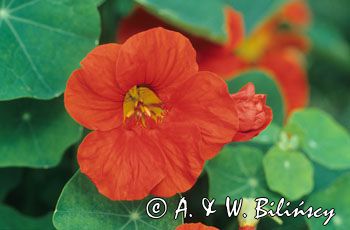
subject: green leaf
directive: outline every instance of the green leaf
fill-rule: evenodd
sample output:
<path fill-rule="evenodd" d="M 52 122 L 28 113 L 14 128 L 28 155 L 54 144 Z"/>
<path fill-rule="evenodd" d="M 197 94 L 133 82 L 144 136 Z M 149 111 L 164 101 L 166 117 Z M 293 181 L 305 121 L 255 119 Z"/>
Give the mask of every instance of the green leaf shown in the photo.
<path fill-rule="evenodd" d="M 254 83 L 256 89 L 256 93 L 263 94 L 267 94 L 267 104 L 272 108 L 274 117 L 273 118 L 273 122 L 277 124 L 282 125 L 284 118 L 284 106 L 281 94 L 279 89 L 276 83 L 271 76 L 264 72 L 256 70 L 248 71 L 236 77 L 231 80 L 228 80 L 227 82 L 230 93 L 234 93 L 238 92 L 240 88 L 241 88 L 245 85 L 250 82 Z"/>
<path fill-rule="evenodd" d="M 308 225 L 311 230 L 316 230 L 325 228 L 328 230 L 345 230 L 349 229 L 350 221 L 349 217 L 350 215 L 350 173 L 342 176 L 333 183 L 330 187 L 311 196 L 305 205 L 306 207 L 313 206 L 315 210 L 321 206 L 323 210 L 326 209 L 330 210 L 330 209 L 334 208 L 336 215 L 334 216 L 326 227 L 323 226 L 323 224 L 326 219 L 325 217 L 315 218 L 306 219 Z"/>
<path fill-rule="evenodd" d="M 310 109 L 301 110 L 292 114 L 288 122 L 287 127 L 289 126 L 298 127 L 298 132 L 296 133 L 301 139 L 302 148 L 312 160 L 330 169 L 350 169 L 350 137 L 347 131 L 341 126 L 330 116 L 324 112 L 314 108 Z"/>
<path fill-rule="evenodd" d="M 271 145 L 277 142 L 280 136 L 281 128 L 277 125 L 275 123 L 271 123 L 269 126 L 256 137 L 253 140 L 252 138 L 252 143 L 262 144 L 267 145 Z"/>
<path fill-rule="evenodd" d="M 0 85 L 2 86 L 0 90 L 0 100 L 7 100 L 22 97 L 30 97 L 40 99 L 48 99 L 59 96 L 64 90 L 67 79 L 72 71 L 77 68 L 80 61 L 98 42 L 100 21 L 97 6 L 100 0 L 87 0 L 83 1 L 71 0 L 34 0 L 30 1 L 26 0 L 4 0 L 0 6 L 1 10 L 0 17 Z"/>
<path fill-rule="evenodd" d="M 56 166 L 59 162 L 65 150 L 70 146 L 75 143 L 81 138 L 82 128 L 75 123 L 68 115 L 65 111 L 61 97 L 50 101 L 42 101 L 27 99 L 23 99 L 12 101 L 0 102 L 0 111 L 6 111 L 0 113 L 0 167 L 19 166 L 38 168 L 46 168 Z"/>
<path fill-rule="evenodd" d="M 225 0 L 229 5 L 233 6 L 233 8 L 239 11 L 243 14 L 245 24 L 245 28 L 248 35 L 249 34 L 258 26 L 265 20 L 278 10 L 283 4 L 287 2 L 287 0 L 258 0 L 260 1 L 252 0 Z"/>
<path fill-rule="evenodd" d="M 3 205 L 0 204 L 0 229 L 21 229 L 32 230 L 43 229 L 47 230 L 54 229 L 52 225 L 52 216 L 53 215 L 49 214 L 43 217 L 33 217 L 25 216 L 12 208 L 7 206 Z"/>
<path fill-rule="evenodd" d="M 140 201 L 111 201 L 99 193 L 93 183 L 84 175 L 78 171 L 65 186 L 59 199 L 53 219 L 54 225 L 57 229 L 69 229 L 73 226 L 77 229 L 140 229 L 144 230 L 151 229 L 174 229 L 183 222 L 180 217 L 174 221 L 174 215 L 178 201 L 177 197 L 167 199 L 168 209 L 167 213 L 161 219 L 152 219 L 146 215 L 145 207 L 150 198 Z"/>
<path fill-rule="evenodd" d="M 274 194 L 268 191 L 264 176 L 262 165 L 263 154 L 259 149 L 242 145 L 238 145 L 236 146 L 226 146 L 219 155 L 207 163 L 206 167 L 209 177 L 209 196 L 216 199 L 218 204 L 224 204 L 227 196 L 234 198 L 248 197 L 252 198 L 259 197 L 274 197 Z"/>
<path fill-rule="evenodd" d="M 18 185 L 20 181 L 22 172 L 20 169 L 12 168 L 6 168 L 4 169 L 0 169 L 0 202 L 3 201 L 9 191 L 10 191 Z"/>
<path fill-rule="evenodd" d="M 192 34 L 210 39 L 211 40 L 218 43 L 224 43 L 227 39 L 226 25 L 224 11 L 224 6 L 220 0 L 207 0 L 203 3 L 197 1 L 181 0 L 134 0 L 149 11 L 162 19 L 166 22 L 182 29 Z"/>
<path fill-rule="evenodd" d="M 278 147 L 274 147 L 268 151 L 263 160 L 263 164 L 267 183 L 269 188 L 273 191 L 280 193 L 284 197 L 289 200 L 294 201 L 299 199 L 308 194 L 312 191 L 314 185 L 313 176 L 313 167 L 310 161 L 301 153 L 297 151 L 283 151 Z"/>

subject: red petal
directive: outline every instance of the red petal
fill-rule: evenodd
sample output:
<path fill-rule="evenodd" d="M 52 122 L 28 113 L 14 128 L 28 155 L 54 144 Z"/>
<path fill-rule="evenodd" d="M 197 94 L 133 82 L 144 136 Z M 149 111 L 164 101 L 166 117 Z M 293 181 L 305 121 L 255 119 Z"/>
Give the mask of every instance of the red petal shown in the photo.
<path fill-rule="evenodd" d="M 192 223 L 188 224 L 183 224 L 177 227 L 176 230 L 217 230 L 219 229 L 214 227 L 203 225 L 205 224 L 199 223 Z"/>
<path fill-rule="evenodd" d="M 198 71 L 198 66 L 196 62 L 196 53 L 188 39 L 179 33 L 159 28 L 155 28 L 135 35 L 128 39 L 121 47 L 117 65 L 117 80 L 119 84 L 125 91 L 136 85 L 147 85 L 157 92 L 158 96 L 163 100 L 174 91 L 177 87 L 181 85 L 186 81 L 194 74 Z"/>
<path fill-rule="evenodd" d="M 100 193 L 113 200 L 135 200 L 142 199 L 150 194 L 150 192 L 165 176 L 162 163 L 159 159 L 159 147 L 153 144 L 154 140 L 143 133 L 137 133 L 129 130 L 116 129 L 106 132 L 95 131 L 89 134 L 84 140 L 80 146 L 78 152 L 78 160 L 82 173 L 86 174 L 93 182 L 96 186 Z"/>
<path fill-rule="evenodd" d="M 311 20 L 310 10 L 309 9 L 306 1 L 304 0 L 293 0 L 286 4 L 283 9 L 282 12 L 284 19 L 293 24 L 299 25 L 301 26 L 305 26 L 309 24 Z"/>
<path fill-rule="evenodd" d="M 199 128 L 190 123 L 169 123 L 164 125 L 158 132 L 151 132 L 149 134 L 157 145 L 160 151 L 153 153 L 161 164 L 166 176 L 151 192 L 153 195 L 165 197 L 170 197 L 178 193 L 187 191 L 194 185 L 202 170 L 204 165 L 204 161 L 201 157 L 200 148 L 200 138 L 201 136 Z"/>
<path fill-rule="evenodd" d="M 272 120 L 272 111 L 266 104 L 266 96 L 259 94 L 255 94 L 255 86 L 251 83 L 246 84 L 239 92 L 231 96 L 235 102 L 238 115 L 239 119 L 239 129 L 238 133 L 234 136 L 233 141 L 247 141 L 259 134 L 263 130 L 267 127 Z"/>
<path fill-rule="evenodd" d="M 188 121 L 198 126 L 201 130 L 204 145 L 203 146 L 203 159 L 209 159 L 216 155 L 218 151 L 225 144 L 231 142 L 232 138 L 235 134 L 238 128 L 238 118 L 235 109 L 235 105 L 228 92 L 227 86 L 225 82 L 215 74 L 208 72 L 199 72 L 179 88 L 176 94 L 173 95 L 169 103 L 173 106 L 168 114 L 169 118 L 178 121 Z"/>
<path fill-rule="evenodd" d="M 68 81 L 65 93 L 65 106 L 70 115 L 80 124 L 90 129 L 97 130 L 109 130 L 119 126 L 122 122 L 122 104 L 123 96 L 116 81 L 115 69 L 115 65 L 118 55 L 120 46 L 116 44 L 110 44 L 96 47 L 81 63 L 81 69 L 74 71 Z"/>

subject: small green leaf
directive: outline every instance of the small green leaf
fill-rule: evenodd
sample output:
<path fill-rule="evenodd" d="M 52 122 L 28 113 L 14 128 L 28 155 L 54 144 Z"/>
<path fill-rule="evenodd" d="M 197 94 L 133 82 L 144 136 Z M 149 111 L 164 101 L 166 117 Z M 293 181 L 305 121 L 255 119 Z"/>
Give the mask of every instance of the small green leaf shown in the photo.
<path fill-rule="evenodd" d="M 262 197 L 270 197 L 274 198 L 274 194 L 268 191 L 264 176 L 262 165 L 263 154 L 259 149 L 242 145 L 236 146 L 226 146 L 217 157 L 209 161 L 206 167 L 209 177 L 209 195 L 217 200 L 217 204 L 224 204 L 227 196 L 234 198 L 251 197 L 249 198 Z"/>
<path fill-rule="evenodd" d="M 66 113 L 63 105 L 62 98 L 58 98 L 50 101 L 42 101 L 27 99 L 23 99 L 12 101 L 0 102 L 0 111 L 6 111 L 0 113 L 0 167 L 18 166 L 37 168 L 46 168 L 56 166 L 59 162 L 65 150 L 71 145 L 75 143 L 81 138 L 82 128 L 75 123 Z"/>
<path fill-rule="evenodd" d="M 34 0 L 30 1 L 26 0 L 15 0 L 17 1 L 4 0 L 0 5 L 0 77 L 0 100 L 7 100 L 22 97 L 30 97 L 40 99 L 48 99 L 59 96 L 64 90 L 67 79 L 72 71 L 77 68 L 80 61 L 94 46 L 98 44 L 98 40 L 100 31 L 99 27 L 100 23 L 97 5 L 101 0 L 87 0 L 83 1 L 71 0 Z"/>
<path fill-rule="evenodd" d="M 239 11 L 243 14 L 245 25 L 245 27 L 247 34 L 250 34 L 256 27 L 260 25 L 262 21 L 266 20 L 268 18 L 280 8 L 283 4 L 287 2 L 287 0 L 258 0 L 260 1 L 252 0 L 225 0 L 229 5 L 233 6 L 233 8 Z"/>
<path fill-rule="evenodd" d="M 195 35 L 207 38 L 215 42 L 220 43 L 226 42 L 227 38 L 226 26 L 224 10 L 224 6 L 220 0 L 207 0 L 203 3 L 197 1 L 185 0 L 137 0 L 135 1 L 152 13 L 163 19 L 165 21 L 186 31 Z"/>
<path fill-rule="evenodd" d="M 52 225 L 52 216 L 53 215 L 49 214 L 43 217 L 33 217 L 25 216 L 12 208 L 4 205 L 0 204 L 0 229 L 9 230 L 21 229 L 32 230 L 43 229 L 47 230 L 54 229 Z"/>
<path fill-rule="evenodd" d="M 275 123 L 271 123 L 269 126 L 256 137 L 253 139 L 252 140 L 253 143 L 262 144 L 266 145 L 271 144 L 271 145 L 277 142 L 280 136 L 281 128 L 277 125 Z"/>
<path fill-rule="evenodd" d="M 0 168 L 0 202 L 3 201 L 9 191 L 10 191 L 18 185 L 20 181 L 21 177 L 21 173 L 22 173 L 21 169 L 13 168 L 3 168 L 5 169 Z"/>
<path fill-rule="evenodd" d="M 312 108 L 298 111 L 292 114 L 288 122 L 287 127 L 289 126 L 298 127 L 299 130 L 296 134 L 300 136 L 302 148 L 312 160 L 330 169 L 350 169 L 350 137 L 347 131 L 336 122 L 331 116 L 320 110 Z"/>
<path fill-rule="evenodd" d="M 71 229 L 73 225 L 77 229 L 138 229 L 142 230 L 153 229 L 174 229 L 183 222 L 182 218 L 174 219 L 174 214 L 177 207 L 178 197 L 167 199 L 168 209 L 166 214 L 161 219 L 152 219 L 147 216 L 145 207 L 150 198 L 147 198 L 141 201 L 111 201 L 99 193 L 93 183 L 84 175 L 78 171 L 65 186 L 59 199 L 53 219 L 54 225 L 57 229 Z"/>
<path fill-rule="evenodd" d="M 331 210 L 330 209 L 334 208 L 336 214 L 325 228 L 323 224 L 326 219 L 327 218 L 323 216 L 319 218 L 311 218 L 309 219 L 305 218 L 310 229 L 313 230 L 323 229 L 324 228 L 332 230 L 345 230 L 349 229 L 350 221 L 349 217 L 350 215 L 350 174 L 346 174 L 337 179 L 330 187 L 326 189 L 315 194 L 311 195 L 309 199 L 305 205 L 305 207 L 314 207 L 314 210 L 320 207 L 324 210 L 325 209 Z"/>
<path fill-rule="evenodd" d="M 232 79 L 227 81 L 230 93 L 236 93 L 239 89 L 245 85 L 250 82 L 254 83 L 256 89 L 256 93 L 263 94 L 267 94 L 267 104 L 272 108 L 273 112 L 273 122 L 277 124 L 282 125 L 284 118 L 284 106 L 282 98 L 281 93 L 277 85 L 272 76 L 270 76 L 265 72 L 255 70 L 245 72 L 238 76 Z"/>
<path fill-rule="evenodd" d="M 284 151 L 277 147 L 273 147 L 265 156 L 263 160 L 263 164 L 267 182 L 269 188 L 273 191 L 280 193 L 284 197 L 289 200 L 294 201 L 299 199 L 308 194 L 312 191 L 314 185 L 313 176 L 313 167 L 310 161 L 301 153 L 297 151 Z"/>

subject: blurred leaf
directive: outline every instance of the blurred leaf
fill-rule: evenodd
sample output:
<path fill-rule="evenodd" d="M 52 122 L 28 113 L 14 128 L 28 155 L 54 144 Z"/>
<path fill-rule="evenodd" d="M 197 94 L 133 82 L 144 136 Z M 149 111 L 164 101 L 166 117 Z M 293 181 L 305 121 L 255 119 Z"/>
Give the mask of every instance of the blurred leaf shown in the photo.
<path fill-rule="evenodd" d="M 350 169 L 350 137 L 346 130 L 335 121 L 331 116 L 320 110 L 312 108 L 298 111 L 292 114 L 288 122 L 287 127 L 291 125 L 298 128 L 302 135 L 298 134 L 301 140 L 302 148 L 312 160 L 330 169 Z"/>
<path fill-rule="evenodd" d="M 284 106 L 281 94 L 279 89 L 277 85 L 271 77 L 266 73 L 261 71 L 255 70 L 247 71 L 227 82 L 230 93 L 234 93 L 238 92 L 240 88 L 241 88 L 245 85 L 250 82 L 254 83 L 256 89 L 256 93 L 263 94 L 267 94 L 267 104 L 272 108 L 273 112 L 273 122 L 277 124 L 282 125 L 284 118 Z"/>
<path fill-rule="evenodd" d="M 20 181 L 22 172 L 21 169 L 11 168 L 7 168 L 1 169 L 0 167 L 0 202 L 4 199 L 9 191 L 10 191 L 18 185 Z"/>
<path fill-rule="evenodd" d="M 49 214 L 43 217 L 37 218 L 22 215 L 22 214 L 13 209 L 9 207 L 4 205 L 0 205 L 0 229 L 9 229 L 17 230 L 21 229 L 32 230 L 44 229 L 46 230 L 55 229 L 52 225 L 52 214 Z"/>
<path fill-rule="evenodd" d="M 219 155 L 207 163 L 206 167 L 209 177 L 209 196 L 216 199 L 218 204 L 225 204 L 226 197 L 237 198 L 247 197 L 251 198 L 260 197 L 275 197 L 272 193 L 268 191 L 264 176 L 262 165 L 263 154 L 259 149 L 241 145 L 236 146 L 226 146 Z"/>
<path fill-rule="evenodd" d="M 340 32 L 334 27 L 318 20 L 317 22 L 313 24 L 309 31 L 309 35 L 312 41 L 313 45 L 313 51 L 315 55 L 319 55 L 325 57 L 327 62 L 333 63 L 339 67 L 342 68 L 348 72 L 350 72 L 350 47 L 346 40 Z"/>
<path fill-rule="evenodd" d="M 338 178 L 342 175 L 349 172 L 349 170 L 331 170 L 323 166 L 318 164 L 315 162 L 313 162 L 314 168 L 315 173 L 314 174 L 315 186 L 313 192 L 317 192 L 324 189 L 328 187 Z"/>
<path fill-rule="evenodd" d="M 42 101 L 27 99 L 23 99 L 5 102 L 0 102 L 0 111 L 7 111 L 0 113 L 0 167 L 21 166 L 36 168 L 46 168 L 56 166 L 59 162 L 65 150 L 80 139 L 82 132 L 82 128 L 75 123 L 66 113 L 63 105 L 62 98 L 58 98 L 50 101 Z"/>
<path fill-rule="evenodd" d="M 36 0 L 30 1 L 24 0 L 10 1 L 3 1 L 2 18 L 0 15 L 0 85 L 2 86 L 0 92 L 0 100 L 5 100 L 23 97 L 31 97 L 39 99 L 48 99 L 59 96 L 64 90 L 66 81 L 72 71 L 77 68 L 81 59 L 97 44 L 100 31 L 99 18 L 97 7 L 100 0 L 87 0 L 83 1 L 71 0 Z"/>
<path fill-rule="evenodd" d="M 251 142 L 261 144 L 267 145 L 269 144 L 271 145 L 277 142 L 278 141 L 281 130 L 281 128 L 277 125 L 275 123 L 271 123 L 269 126 L 256 137 L 254 139 L 253 138 Z"/>
<path fill-rule="evenodd" d="M 168 23 L 179 27 L 187 32 L 198 36 L 207 38 L 218 43 L 224 43 L 227 39 L 226 25 L 224 11 L 224 4 L 222 4 L 221 0 L 206 0 L 205 3 L 196 1 L 182 0 L 134 0 L 149 11 L 162 19 Z"/>
<path fill-rule="evenodd" d="M 245 29 L 248 35 L 258 26 L 265 20 L 278 10 L 282 5 L 289 0 L 258 0 L 260 1 L 252 0 L 224 0 L 224 1 L 243 14 L 245 25 Z"/>
<path fill-rule="evenodd" d="M 145 207 L 150 198 L 140 201 L 111 201 L 99 193 L 93 183 L 84 175 L 78 171 L 66 185 L 62 192 L 62 193 L 57 205 L 53 220 L 54 224 L 57 229 L 69 229 L 73 226 L 78 229 L 140 229 L 144 230 L 149 229 L 173 229 L 182 223 L 182 221 L 180 217 L 175 221 L 173 216 L 177 207 L 178 199 L 175 197 L 167 200 L 168 206 L 168 210 L 166 215 L 159 219 L 152 219 L 146 215 Z"/>
<path fill-rule="evenodd" d="M 271 190 L 279 193 L 288 200 L 293 201 L 297 200 L 308 194 L 312 191 L 314 185 L 313 176 L 313 168 L 311 162 L 301 153 L 297 151 L 288 150 L 284 151 L 278 147 L 273 147 L 265 156 L 263 160 L 263 164 L 265 172 L 267 182 L 268 186 Z"/>
<path fill-rule="evenodd" d="M 305 219 L 310 229 L 313 230 L 323 229 L 324 228 L 332 230 L 347 230 L 350 223 L 350 219 L 348 218 L 350 214 L 350 173 L 342 176 L 333 183 L 330 187 L 311 196 L 308 201 L 305 205 L 307 207 L 312 206 L 316 209 L 319 207 L 330 210 L 330 209 L 334 208 L 336 214 L 325 228 L 323 224 L 326 219 L 325 217 Z"/>

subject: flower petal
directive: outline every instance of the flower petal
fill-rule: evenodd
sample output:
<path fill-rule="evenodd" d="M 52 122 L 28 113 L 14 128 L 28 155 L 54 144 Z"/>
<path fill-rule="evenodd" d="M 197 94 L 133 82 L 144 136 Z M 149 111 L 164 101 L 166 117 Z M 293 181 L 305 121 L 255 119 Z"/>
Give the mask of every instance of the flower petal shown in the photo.
<path fill-rule="evenodd" d="M 189 121 L 198 126 L 202 132 L 203 142 L 202 155 L 204 159 L 209 159 L 216 155 L 217 153 L 224 144 L 231 142 L 232 138 L 236 133 L 238 129 L 238 118 L 236 113 L 234 101 L 230 97 L 226 83 L 215 74 L 208 72 L 199 72 L 177 90 L 177 93 L 173 95 L 169 103 L 173 105 L 168 115 L 169 119 L 177 121 Z"/>
<path fill-rule="evenodd" d="M 78 152 L 78 160 L 82 173 L 86 174 L 93 182 L 96 186 L 100 193 L 113 200 L 137 200 L 142 199 L 151 193 L 150 192 L 165 176 L 162 163 L 159 159 L 159 148 L 153 144 L 154 140 L 150 139 L 150 137 L 142 132 L 138 133 L 130 130 L 116 129 L 107 132 L 95 131 L 89 134 L 84 140 L 80 146 Z"/>
<path fill-rule="evenodd" d="M 170 197 L 178 193 L 187 191 L 194 185 L 202 170 L 204 165 L 204 161 L 201 156 L 200 140 L 201 134 L 198 127 L 190 123 L 173 123 L 173 122 L 164 125 L 158 132 L 150 132 L 149 134 L 158 146 L 160 151 L 156 153 L 157 158 L 166 174 L 164 178 L 151 192 L 153 195 L 165 197 Z"/>
<path fill-rule="evenodd" d="M 139 33 L 131 37 L 122 45 L 117 63 L 117 79 L 118 83 L 124 90 L 128 90 L 136 85 L 148 85 L 157 93 L 161 100 L 165 100 L 166 96 L 171 94 L 175 89 L 186 81 L 194 74 L 198 71 L 198 66 L 196 62 L 196 53 L 189 40 L 179 33 L 159 28 L 153 29 Z"/>
<path fill-rule="evenodd" d="M 176 230 L 218 230 L 218 228 L 204 225 L 205 224 L 199 223 L 190 223 L 188 224 L 183 224 L 177 227 Z"/>
<path fill-rule="evenodd" d="M 272 52 L 265 56 L 260 62 L 261 67 L 268 71 L 272 72 L 272 76 L 276 78 L 277 83 L 280 87 L 283 95 L 286 106 L 286 111 L 289 115 L 293 110 L 304 107 L 308 104 L 309 92 L 309 86 L 306 73 L 299 53 L 294 50 L 286 50 L 282 51 Z"/>
<path fill-rule="evenodd" d="M 239 130 L 235 136 L 234 135 L 233 141 L 247 141 L 251 139 L 257 135 L 269 125 L 272 120 L 272 112 L 271 108 L 266 105 L 266 96 L 259 94 L 255 94 L 255 86 L 251 83 L 249 83 L 241 89 L 238 93 L 230 95 L 235 102 L 238 115 L 239 119 Z"/>
<path fill-rule="evenodd" d="M 93 130 L 109 130 L 119 126 L 122 122 L 122 104 L 123 96 L 116 81 L 115 72 L 115 65 L 119 51 L 120 46 L 116 44 L 110 44 L 97 47 L 81 62 L 81 68 L 73 72 L 67 83 L 66 90 L 64 95 L 65 105 L 68 112 L 77 122 L 86 127 Z"/>

